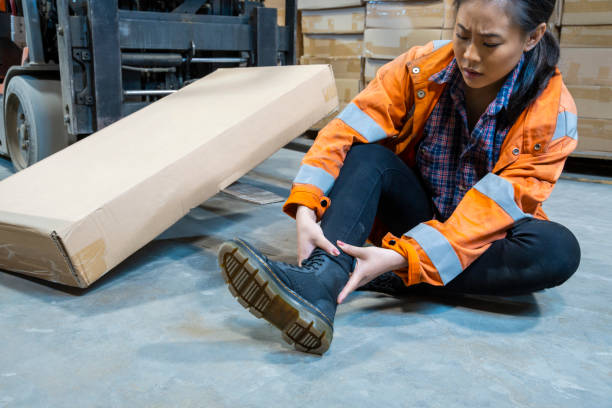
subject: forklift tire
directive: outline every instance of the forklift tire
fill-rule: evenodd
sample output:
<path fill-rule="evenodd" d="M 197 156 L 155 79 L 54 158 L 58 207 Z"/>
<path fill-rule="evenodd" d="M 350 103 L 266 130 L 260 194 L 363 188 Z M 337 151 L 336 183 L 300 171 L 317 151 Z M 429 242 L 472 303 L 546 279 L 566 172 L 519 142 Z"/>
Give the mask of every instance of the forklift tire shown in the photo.
<path fill-rule="evenodd" d="M 69 140 L 63 117 L 60 80 L 39 79 L 25 74 L 11 79 L 5 93 L 5 118 L 6 138 L 8 151 L 16 171 L 21 170 L 68 146 Z"/>

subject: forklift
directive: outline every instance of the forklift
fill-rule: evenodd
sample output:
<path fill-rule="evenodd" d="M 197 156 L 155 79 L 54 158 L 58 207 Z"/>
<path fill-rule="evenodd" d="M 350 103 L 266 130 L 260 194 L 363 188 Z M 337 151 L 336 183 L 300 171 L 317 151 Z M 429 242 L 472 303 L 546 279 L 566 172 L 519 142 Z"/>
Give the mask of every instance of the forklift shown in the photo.
<path fill-rule="evenodd" d="M 292 65 L 296 63 L 296 0 L 286 0 L 285 26 L 278 26 L 276 8 L 265 8 L 262 1 L 216 0 L 0 0 L 0 119 L 0 155 L 9 156 L 16 170 L 21 170 L 169 94 L 173 93 L 221 67 Z"/>

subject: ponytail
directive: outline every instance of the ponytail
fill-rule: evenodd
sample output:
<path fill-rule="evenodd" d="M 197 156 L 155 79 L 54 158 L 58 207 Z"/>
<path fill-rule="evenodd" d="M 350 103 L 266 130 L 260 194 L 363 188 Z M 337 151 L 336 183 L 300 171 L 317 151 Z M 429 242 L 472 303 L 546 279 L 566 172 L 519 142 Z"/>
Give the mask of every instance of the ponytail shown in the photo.
<path fill-rule="evenodd" d="M 547 30 L 544 35 L 537 45 L 531 50 L 526 53 L 524 63 L 516 83 L 518 84 L 513 91 L 509 101 L 507 110 L 501 119 L 506 126 L 511 126 L 528 106 L 532 104 L 546 87 L 551 77 L 554 75 L 560 54 L 559 44 L 554 36 Z"/>

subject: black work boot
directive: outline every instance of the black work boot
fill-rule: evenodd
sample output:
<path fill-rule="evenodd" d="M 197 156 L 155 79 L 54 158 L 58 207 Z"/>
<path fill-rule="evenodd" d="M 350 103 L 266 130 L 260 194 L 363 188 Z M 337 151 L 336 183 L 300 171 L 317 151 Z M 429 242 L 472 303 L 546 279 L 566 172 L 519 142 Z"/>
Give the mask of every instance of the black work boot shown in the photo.
<path fill-rule="evenodd" d="M 302 262 L 302 267 L 270 260 L 242 239 L 235 239 L 222 244 L 217 255 L 222 273 L 232 295 L 237 298 L 238 302 L 258 318 L 262 317 L 280 330 L 285 341 L 294 345 L 297 350 L 310 353 L 322 354 L 329 348 L 333 335 L 333 322 L 337 305 L 337 297 L 348 280 L 348 273 L 329 255 L 319 248 L 315 249 L 310 257 Z"/>
<path fill-rule="evenodd" d="M 409 287 L 405 285 L 400 277 L 393 272 L 386 272 L 357 289 L 357 291 L 367 291 L 385 294 L 397 297 L 405 296 L 409 294 L 413 293 L 413 287 Z"/>

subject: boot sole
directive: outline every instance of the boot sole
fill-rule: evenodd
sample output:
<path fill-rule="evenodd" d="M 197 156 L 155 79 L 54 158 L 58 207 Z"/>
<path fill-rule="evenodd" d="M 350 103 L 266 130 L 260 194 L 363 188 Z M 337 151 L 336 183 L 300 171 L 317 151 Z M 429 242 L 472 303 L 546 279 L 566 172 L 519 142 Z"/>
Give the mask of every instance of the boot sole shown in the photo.
<path fill-rule="evenodd" d="M 324 317 L 316 308 L 287 287 L 257 255 L 239 241 L 230 241 L 222 244 L 218 253 L 218 259 L 223 278 L 228 285 L 228 289 L 241 305 L 257 318 L 263 318 L 281 331 L 283 339 L 297 350 L 303 352 L 322 355 L 329 348 L 333 335 L 333 326 Z"/>

